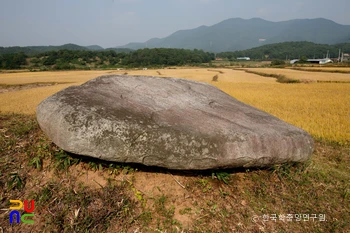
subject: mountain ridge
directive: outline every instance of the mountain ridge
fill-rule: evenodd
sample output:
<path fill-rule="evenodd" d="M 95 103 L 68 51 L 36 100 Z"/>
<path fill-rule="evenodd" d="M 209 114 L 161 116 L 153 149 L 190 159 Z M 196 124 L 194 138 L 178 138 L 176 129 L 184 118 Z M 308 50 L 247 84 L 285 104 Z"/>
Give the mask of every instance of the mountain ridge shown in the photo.
<path fill-rule="evenodd" d="M 3 54 L 18 53 L 22 52 L 28 55 L 32 55 L 45 52 L 57 50 L 65 50 L 63 49 L 70 50 L 89 50 L 89 49 L 83 46 L 76 45 L 76 44 L 69 43 L 67 44 L 56 46 L 51 45 L 47 46 L 23 46 L 25 47 L 18 46 L 4 47 L 0 47 L 0 55 Z"/>
<path fill-rule="evenodd" d="M 274 22 L 258 18 L 245 19 L 239 18 L 230 18 L 209 26 L 204 25 L 191 29 L 179 30 L 163 38 L 154 38 L 150 39 L 145 42 L 134 42 L 121 46 L 115 48 L 128 48 L 132 49 L 153 48 L 173 48 L 196 49 L 200 49 L 211 52 L 218 52 L 244 50 L 263 45 L 292 41 L 305 41 L 322 44 L 333 44 L 350 42 L 350 25 L 345 25 L 339 24 L 331 20 L 323 18 L 309 19 L 295 19 L 284 21 Z"/>
<path fill-rule="evenodd" d="M 133 50 L 126 48 L 106 48 L 106 49 L 98 45 L 82 46 L 70 43 L 67 44 L 55 46 L 51 45 L 47 46 L 19 46 L 1 47 L 0 45 L 0 55 L 6 54 L 23 53 L 30 56 L 38 54 L 52 51 L 67 50 L 71 50 L 76 51 L 74 50 L 85 51 L 107 51 L 112 50 L 118 53 L 124 52 L 127 53 Z"/>

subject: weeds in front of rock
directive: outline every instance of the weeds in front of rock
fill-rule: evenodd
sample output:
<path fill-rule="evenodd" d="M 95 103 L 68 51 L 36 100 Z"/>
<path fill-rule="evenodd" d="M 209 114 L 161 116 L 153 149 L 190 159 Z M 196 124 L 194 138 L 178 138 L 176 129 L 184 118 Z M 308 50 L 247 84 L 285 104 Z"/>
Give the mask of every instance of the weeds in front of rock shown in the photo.
<path fill-rule="evenodd" d="M 315 139 L 315 151 L 311 160 L 305 163 L 293 163 L 278 165 L 268 169 L 236 169 L 196 172 L 171 171 L 180 175 L 182 187 L 177 183 L 167 170 L 114 163 L 73 155 L 59 149 L 41 132 L 33 116 L 0 114 L 0 227 L 5 232 L 136 232 L 271 232 L 275 231 L 286 232 L 346 232 L 350 225 L 349 213 L 350 177 L 348 170 L 350 163 L 350 146 Z M 31 226 L 22 223 L 14 225 L 9 225 L 9 203 L 10 199 L 35 200 L 35 224 Z M 286 223 L 280 220 L 271 221 L 273 214 L 279 215 L 294 214 L 325 214 L 327 221 L 295 221 Z M 162 177 L 163 183 L 152 193 L 141 191 L 148 182 L 140 184 L 134 177 L 147 176 L 151 174 L 155 177 Z M 104 178 L 104 182 L 93 178 L 87 178 L 87 173 Z M 174 186 L 178 187 L 178 193 L 172 192 Z M 183 219 L 187 219 L 187 224 L 182 223 Z"/>
<path fill-rule="evenodd" d="M 32 199 L 37 201 L 37 206 L 36 213 L 50 213 L 42 220 L 45 224 L 45 230 L 53 232 L 103 232 L 107 230 L 113 222 L 121 226 L 121 229 L 126 230 L 132 222 L 134 214 L 133 211 L 135 203 L 128 198 L 125 191 L 126 184 L 112 184 L 97 190 L 92 190 L 81 184 L 72 184 L 66 185 L 61 182 L 52 182 L 47 184 L 39 191 L 32 194 Z"/>
<path fill-rule="evenodd" d="M 113 222 L 124 232 L 133 221 L 134 216 L 135 202 L 128 197 L 127 184 L 113 181 L 109 182 L 106 186 L 102 186 L 98 189 L 92 189 L 77 181 L 77 177 L 68 173 L 69 168 L 78 164 L 81 160 L 59 149 L 44 137 L 32 116 L 25 116 L 13 114 L 1 115 L 0 129 L 2 133 L 0 137 L 0 200 L 1 218 L 0 222 L 1 230 L 19 231 L 19 229 L 26 231 L 34 230 L 23 224 L 10 225 L 8 221 L 9 215 L 9 199 L 27 199 L 35 201 L 35 219 L 37 232 L 105 232 Z M 50 171 L 54 171 L 55 175 L 47 180 L 42 186 L 42 180 Z M 38 177 L 32 176 L 33 172 Z"/>
<path fill-rule="evenodd" d="M 212 178 L 215 179 L 215 178 L 219 180 L 220 181 L 224 182 L 225 184 L 229 184 L 230 174 L 226 172 L 221 171 L 217 171 L 212 173 Z"/>
<path fill-rule="evenodd" d="M 70 166 L 78 164 L 80 161 L 80 159 L 76 158 L 74 158 L 68 154 L 65 151 L 61 150 L 57 151 L 59 152 L 54 153 L 53 157 L 54 163 L 54 167 L 59 170 L 63 170 L 67 171 Z"/>
<path fill-rule="evenodd" d="M 175 206 L 172 205 L 168 206 L 168 197 L 166 197 L 163 193 L 162 195 L 156 198 L 154 202 L 155 212 L 160 216 L 157 220 L 157 228 L 162 231 L 163 229 L 163 231 L 167 229 L 174 229 L 172 228 L 176 225 L 182 226 L 173 218 L 174 216 L 175 210 Z"/>
<path fill-rule="evenodd" d="M 7 183 L 7 186 L 9 190 L 15 189 L 15 188 L 19 190 L 23 189 L 25 186 L 25 177 L 21 177 L 18 172 L 11 172 L 9 175 L 9 179 Z"/>

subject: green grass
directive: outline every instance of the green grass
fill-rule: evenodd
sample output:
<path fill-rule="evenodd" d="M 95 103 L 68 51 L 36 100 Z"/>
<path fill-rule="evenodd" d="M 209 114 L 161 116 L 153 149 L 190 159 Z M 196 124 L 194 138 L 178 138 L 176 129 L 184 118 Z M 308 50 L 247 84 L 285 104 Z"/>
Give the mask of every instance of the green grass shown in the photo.
<path fill-rule="evenodd" d="M 80 159 L 72 157 L 64 151 L 63 150 L 59 150 L 59 151 L 53 154 L 54 163 L 54 167 L 59 170 L 63 170 L 67 171 L 70 166 L 77 164 L 80 162 Z"/>
<path fill-rule="evenodd" d="M 350 147 L 331 142 L 316 140 L 315 151 L 311 160 L 305 163 L 292 163 L 279 165 L 266 169 L 233 169 L 201 172 L 171 171 L 186 188 L 180 187 L 166 169 L 145 167 L 131 164 L 121 164 L 80 157 L 62 151 L 49 140 L 39 128 L 33 116 L 1 114 L 0 120 L 0 227 L 5 232 L 31 231 L 36 232 L 131 232 L 137 231 L 142 232 L 324 232 L 350 232 L 350 174 L 348 170 L 350 166 Z M 8 222 L 9 199 L 35 199 L 35 224 L 31 226 L 23 224 L 10 226 Z M 298 214 L 326 214 L 326 221 L 302 221 L 298 222 L 264 221 L 264 217 L 271 217 L 277 215 Z M 85 178 L 87 174 L 94 174 L 105 179 L 96 181 L 92 178 Z M 138 182 L 137 177 L 146 177 L 144 183 Z M 157 182 L 154 186 L 145 190 L 152 182 Z"/>

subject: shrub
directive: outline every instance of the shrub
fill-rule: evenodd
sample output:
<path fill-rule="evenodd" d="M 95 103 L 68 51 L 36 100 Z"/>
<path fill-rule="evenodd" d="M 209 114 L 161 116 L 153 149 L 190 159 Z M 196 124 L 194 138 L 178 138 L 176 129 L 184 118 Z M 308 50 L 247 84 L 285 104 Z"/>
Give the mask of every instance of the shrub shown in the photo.
<path fill-rule="evenodd" d="M 275 61 L 274 59 L 271 63 L 271 66 L 278 66 L 285 65 L 285 61 L 277 59 Z"/>

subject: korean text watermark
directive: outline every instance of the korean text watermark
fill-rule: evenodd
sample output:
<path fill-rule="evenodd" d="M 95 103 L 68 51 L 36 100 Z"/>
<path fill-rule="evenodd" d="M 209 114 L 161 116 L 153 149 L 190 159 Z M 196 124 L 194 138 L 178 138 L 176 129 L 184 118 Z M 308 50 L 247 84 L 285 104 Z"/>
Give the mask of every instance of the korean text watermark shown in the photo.
<path fill-rule="evenodd" d="M 266 222 L 271 221 L 275 222 L 279 221 L 286 222 L 313 222 L 317 221 L 322 222 L 326 221 L 326 215 L 324 214 L 304 214 L 298 213 L 300 214 L 266 214 L 259 216 L 260 215 L 255 215 L 251 218 L 254 223 L 259 222 Z"/>

